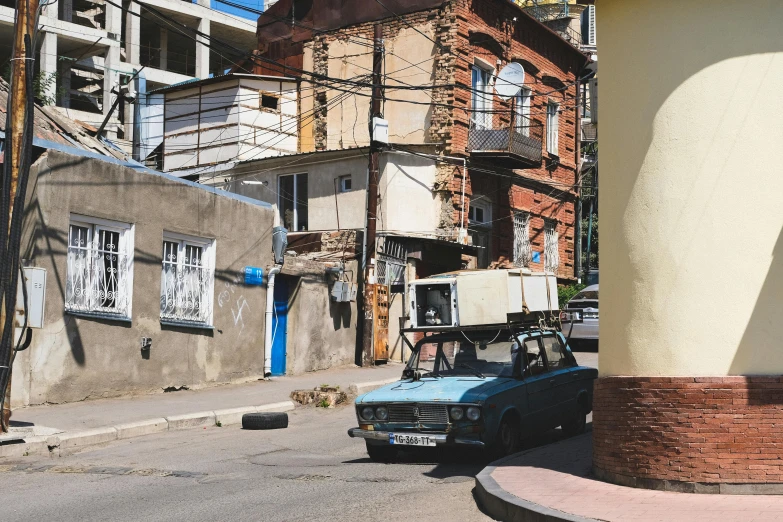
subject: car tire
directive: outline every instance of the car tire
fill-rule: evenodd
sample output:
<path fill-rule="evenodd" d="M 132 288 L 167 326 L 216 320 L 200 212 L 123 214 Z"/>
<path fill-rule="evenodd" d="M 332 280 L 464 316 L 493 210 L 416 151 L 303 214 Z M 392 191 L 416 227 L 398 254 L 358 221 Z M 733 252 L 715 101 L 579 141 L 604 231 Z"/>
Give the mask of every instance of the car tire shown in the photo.
<path fill-rule="evenodd" d="M 365 441 L 367 453 L 369 457 L 373 462 L 386 463 L 396 461 L 397 449 L 389 445 L 372 444 L 367 441 Z"/>
<path fill-rule="evenodd" d="M 581 405 L 577 410 L 575 414 L 573 414 L 571 419 L 563 423 L 561 427 L 563 434 L 567 437 L 572 437 L 584 433 L 586 429 L 586 417 L 587 415 Z"/>
<path fill-rule="evenodd" d="M 498 459 L 519 452 L 521 447 L 521 434 L 519 424 L 511 415 L 506 415 L 502 420 L 498 428 L 494 443 L 489 448 L 489 456 L 494 459 Z"/>
<path fill-rule="evenodd" d="M 247 413 L 242 416 L 242 428 L 248 430 L 266 430 L 288 428 L 288 417 L 287 413 L 279 412 L 264 412 L 262 413 Z"/>

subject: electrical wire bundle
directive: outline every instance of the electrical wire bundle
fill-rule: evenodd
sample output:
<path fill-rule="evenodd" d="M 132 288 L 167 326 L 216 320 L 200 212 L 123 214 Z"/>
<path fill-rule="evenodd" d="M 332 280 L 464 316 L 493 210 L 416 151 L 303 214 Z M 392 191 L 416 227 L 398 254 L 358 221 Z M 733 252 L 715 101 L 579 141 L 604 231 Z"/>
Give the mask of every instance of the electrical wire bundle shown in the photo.
<path fill-rule="evenodd" d="M 18 40 L 14 41 L 14 60 L 25 59 L 24 91 L 26 95 L 23 109 L 24 114 L 21 132 L 21 141 L 18 158 L 16 157 L 13 136 L 20 130 L 13 127 L 17 124 L 12 116 L 19 108 L 20 101 L 14 95 L 17 91 L 19 79 L 13 76 L 8 98 L 3 170 L 0 186 L 0 304 L 5 308 L 5 314 L 2 333 L 0 337 L 0 404 L 5 405 L 6 394 L 9 388 L 11 371 L 15 353 L 19 346 L 13 346 L 13 326 L 16 304 L 17 288 L 21 266 L 20 251 L 24 205 L 31 164 L 34 128 L 34 90 L 33 86 L 35 34 L 24 35 L 24 57 L 16 56 Z M 25 329 L 27 316 L 26 287 L 23 283 L 23 293 L 25 300 Z M 37 11 L 27 15 L 34 16 L 36 28 L 41 5 Z M 7 431 L 5 410 L 2 419 L 2 431 Z M 14 179 L 14 164 L 18 165 L 17 179 Z"/>

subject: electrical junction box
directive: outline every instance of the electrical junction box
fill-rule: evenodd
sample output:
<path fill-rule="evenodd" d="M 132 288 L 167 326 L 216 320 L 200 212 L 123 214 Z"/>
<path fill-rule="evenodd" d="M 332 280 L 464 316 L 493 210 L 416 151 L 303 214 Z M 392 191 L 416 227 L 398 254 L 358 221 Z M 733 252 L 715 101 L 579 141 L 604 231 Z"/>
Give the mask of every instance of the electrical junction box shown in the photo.
<path fill-rule="evenodd" d="M 515 313 L 545 312 L 559 310 L 556 275 L 532 271 L 525 269 L 504 270 L 469 270 L 444 274 L 411 282 L 408 287 L 410 327 L 425 329 L 507 324 L 508 314 Z"/>
<path fill-rule="evenodd" d="M 387 145 L 389 141 L 388 136 L 389 136 L 388 121 L 382 118 L 374 117 L 372 121 L 372 137 L 373 141 L 379 142 Z"/>
<path fill-rule="evenodd" d="M 20 278 L 17 288 L 17 294 L 15 316 L 15 325 L 20 328 L 25 324 L 25 308 L 22 284 L 26 284 L 27 294 L 27 328 L 43 328 L 44 318 L 46 278 L 46 269 L 33 267 L 23 267 L 24 281 Z"/>
<path fill-rule="evenodd" d="M 331 291 L 331 300 L 335 302 L 352 302 L 356 300 L 357 289 L 357 285 L 351 282 L 335 281 Z"/>

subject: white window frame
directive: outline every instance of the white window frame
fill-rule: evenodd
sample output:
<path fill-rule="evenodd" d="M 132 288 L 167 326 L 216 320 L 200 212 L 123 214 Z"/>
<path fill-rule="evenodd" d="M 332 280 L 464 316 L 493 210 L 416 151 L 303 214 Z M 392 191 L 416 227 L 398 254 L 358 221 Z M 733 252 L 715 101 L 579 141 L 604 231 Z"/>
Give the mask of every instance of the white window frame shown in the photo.
<path fill-rule="evenodd" d="M 559 120 L 560 104 L 550 100 L 547 104 L 547 153 L 554 155 L 559 156 L 558 142 L 559 130 Z"/>
<path fill-rule="evenodd" d="M 515 127 L 518 132 L 525 136 L 529 136 L 530 132 L 531 100 L 531 89 L 526 87 L 522 87 L 520 93 L 516 94 L 515 107 L 516 116 L 521 116 L 521 118 L 517 118 L 515 122 Z"/>
<path fill-rule="evenodd" d="M 299 206 L 297 190 L 298 192 L 298 177 L 303 176 L 307 177 L 308 173 L 302 173 L 282 174 L 278 176 L 277 189 L 278 199 L 277 203 L 278 207 L 278 216 L 281 226 L 285 226 L 285 217 L 282 212 L 282 207 L 281 202 L 284 197 L 281 189 L 282 179 L 286 177 L 294 177 L 293 190 L 293 229 L 289 232 L 299 232 L 299 221 L 298 208 Z M 308 211 L 308 230 L 309 228 L 309 213 Z M 306 199 L 305 206 L 309 203 Z M 309 177 L 308 179 L 308 191 L 309 189 Z"/>
<path fill-rule="evenodd" d="M 550 219 L 544 219 L 544 234 L 545 238 L 544 253 L 544 266 L 545 272 L 551 272 L 556 274 L 559 267 L 559 235 L 557 231 L 557 221 Z"/>
<path fill-rule="evenodd" d="M 480 129 L 491 129 L 493 121 L 491 112 L 493 107 L 493 84 L 492 80 L 496 69 L 486 62 L 475 57 L 474 64 L 471 68 L 471 108 L 472 114 L 471 118 L 475 126 Z M 477 75 L 481 76 L 481 85 L 477 81 Z"/>
<path fill-rule="evenodd" d="M 163 253 L 161 269 L 160 302 L 160 323 L 183 326 L 212 327 L 213 321 L 214 283 L 216 251 L 216 241 L 211 239 L 164 231 L 161 242 Z M 197 316 L 189 312 L 187 302 L 183 301 L 181 293 L 185 284 L 184 274 L 194 269 L 201 270 L 200 278 L 204 278 L 205 284 L 201 290 L 199 302 L 200 306 L 200 312 Z M 202 249 L 200 264 L 192 264 L 186 257 L 185 251 L 188 246 L 197 247 Z M 176 265 L 165 258 L 165 242 L 177 243 Z M 171 282 L 167 275 L 175 265 L 176 266 L 175 285 L 172 290 Z"/>
<path fill-rule="evenodd" d="M 491 226 L 492 220 L 492 204 L 486 196 L 480 195 L 475 195 L 470 199 L 468 213 L 468 220 L 470 225 L 485 227 Z M 484 213 L 484 221 L 476 221 L 471 215 L 475 216 L 475 209 L 482 209 Z"/>
<path fill-rule="evenodd" d="M 134 236 L 135 226 L 130 223 L 119 222 L 77 214 L 71 214 L 69 219 L 66 270 L 65 311 L 70 314 L 92 316 L 130 321 L 132 317 L 132 299 L 134 264 Z M 109 291 L 98 287 L 101 281 L 97 274 L 99 260 L 113 252 L 99 249 L 100 243 L 95 239 L 102 231 L 117 233 L 119 237 L 116 260 L 111 260 L 112 267 L 117 273 L 114 290 L 114 298 L 115 306 L 110 307 L 100 306 L 96 301 L 102 297 L 105 299 Z M 73 245 L 72 226 L 86 228 L 89 235 L 77 246 Z"/>
<path fill-rule="evenodd" d="M 532 257 L 532 246 L 530 240 L 529 230 L 530 222 L 530 213 L 516 210 L 513 214 L 513 227 L 514 231 L 513 240 L 513 264 L 518 267 L 529 267 Z"/>
<path fill-rule="evenodd" d="M 339 192 L 344 193 L 353 190 L 352 183 L 352 177 L 349 173 L 348 175 L 343 175 L 338 178 Z M 350 182 L 351 187 L 346 187 L 346 181 Z"/>

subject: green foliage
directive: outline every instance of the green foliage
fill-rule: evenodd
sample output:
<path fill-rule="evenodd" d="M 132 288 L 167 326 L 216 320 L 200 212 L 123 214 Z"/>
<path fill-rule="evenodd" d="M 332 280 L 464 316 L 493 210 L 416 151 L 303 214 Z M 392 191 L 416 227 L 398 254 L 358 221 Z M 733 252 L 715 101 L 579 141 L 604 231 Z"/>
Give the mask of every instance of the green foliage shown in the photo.
<path fill-rule="evenodd" d="M 593 214 L 593 218 L 590 251 L 590 269 L 599 269 L 599 249 L 598 214 L 594 212 Z M 582 245 L 585 250 L 587 249 L 587 239 L 589 220 L 588 218 L 583 218 L 581 223 Z M 586 257 L 583 262 L 583 265 L 586 265 Z"/>
<path fill-rule="evenodd" d="M 220 421 L 216 421 L 216 424 L 215 422 L 216 427 L 222 427 L 222 422 Z"/>
<path fill-rule="evenodd" d="M 572 298 L 580 291 L 587 286 L 584 284 L 573 284 L 571 285 L 562 285 L 558 286 L 558 300 L 561 309 L 565 307 L 566 303 Z"/>
<path fill-rule="evenodd" d="M 64 89 L 56 87 L 57 83 L 58 73 L 52 73 L 40 72 L 33 77 L 33 84 L 34 98 L 35 102 L 41 105 L 55 105 L 58 96 L 64 93 Z M 9 62 L 0 72 L 0 76 L 10 84 L 12 68 Z M 51 89 L 55 93 L 51 96 L 47 94 Z"/>
<path fill-rule="evenodd" d="M 330 404 L 329 400 L 328 399 L 324 397 L 316 405 L 316 407 L 327 408 L 329 408 Z"/>

